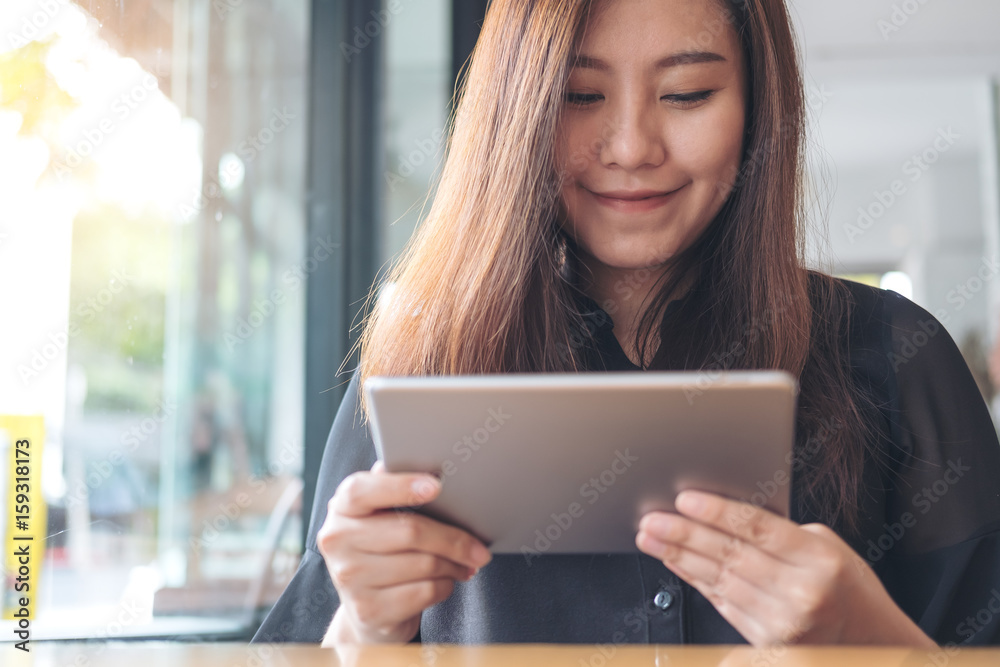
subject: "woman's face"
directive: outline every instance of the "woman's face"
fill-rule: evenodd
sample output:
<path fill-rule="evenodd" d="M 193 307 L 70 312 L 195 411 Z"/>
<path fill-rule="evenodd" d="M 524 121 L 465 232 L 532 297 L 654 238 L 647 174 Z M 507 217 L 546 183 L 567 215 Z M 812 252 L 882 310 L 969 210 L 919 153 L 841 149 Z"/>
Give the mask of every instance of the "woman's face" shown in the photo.
<path fill-rule="evenodd" d="M 566 215 L 565 226 L 582 250 L 610 268 L 630 269 L 655 267 L 691 245 L 719 212 L 734 182 L 741 160 L 747 95 L 741 45 L 718 0 L 604 0 L 596 4 L 568 82 L 556 155 L 558 166 L 565 179 L 561 194 Z"/>

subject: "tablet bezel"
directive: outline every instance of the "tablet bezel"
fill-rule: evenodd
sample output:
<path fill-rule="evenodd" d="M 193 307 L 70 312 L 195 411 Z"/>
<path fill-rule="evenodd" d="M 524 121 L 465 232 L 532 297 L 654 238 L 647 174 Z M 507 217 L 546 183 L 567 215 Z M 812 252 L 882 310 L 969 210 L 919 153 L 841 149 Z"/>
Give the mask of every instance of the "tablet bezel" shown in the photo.
<path fill-rule="evenodd" d="M 377 453 L 389 472 L 428 472 L 440 475 L 443 485 L 440 497 L 416 510 L 469 531 L 487 544 L 494 553 L 580 553 L 617 553 L 638 551 L 633 541 L 639 518 L 648 510 L 673 510 L 673 498 L 683 488 L 699 488 L 746 501 L 787 517 L 790 509 L 791 464 L 798 383 L 784 371 L 675 372 L 637 372 L 385 377 L 370 377 L 364 387 L 370 407 L 371 431 Z M 634 445 L 611 446 L 611 434 L 595 435 L 612 427 L 616 413 L 633 411 L 635 420 L 616 425 L 626 431 L 640 421 Z M 712 445 L 684 448 L 678 443 L 665 448 L 659 440 L 670 435 L 649 433 L 655 427 L 671 426 L 689 445 L 699 433 L 711 434 Z M 489 410 L 514 404 L 520 422 L 516 430 L 498 414 L 490 427 Z M 620 470 L 642 488 L 605 486 L 612 470 Z M 598 502 L 584 492 L 587 469 L 597 474 Z M 739 451 L 719 447 L 720 432 L 741 443 Z M 533 457 L 563 471 L 537 470 L 527 466 Z M 585 439 L 574 442 L 536 435 L 557 433 Z M 497 474 L 512 480 L 504 495 Z M 596 470 L 601 453 L 608 461 L 608 469 Z M 569 491 L 579 481 L 581 499 Z M 669 409 L 670 421 L 656 412 Z M 635 403 L 650 402 L 649 409 L 640 409 Z M 565 506 L 552 499 L 565 496 Z M 635 467 L 625 465 L 629 459 L 636 459 Z M 703 460 L 712 454 L 723 460 Z"/>

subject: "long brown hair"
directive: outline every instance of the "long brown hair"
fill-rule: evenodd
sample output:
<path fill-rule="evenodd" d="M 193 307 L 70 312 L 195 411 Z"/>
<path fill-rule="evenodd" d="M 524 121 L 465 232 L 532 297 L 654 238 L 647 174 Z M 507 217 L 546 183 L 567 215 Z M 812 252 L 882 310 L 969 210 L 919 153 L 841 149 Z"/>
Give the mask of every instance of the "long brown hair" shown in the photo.
<path fill-rule="evenodd" d="M 374 375 L 435 375 L 528 372 L 575 372 L 586 370 L 580 333 L 588 327 L 575 305 L 578 277 L 575 243 L 562 231 L 557 167 L 554 150 L 572 57 L 591 9 L 592 0 L 493 0 L 465 75 L 460 102 L 456 106 L 446 158 L 430 210 L 383 284 L 374 287 L 361 340 L 360 382 Z M 635 338 L 643 368 L 666 370 L 783 369 L 800 379 L 795 469 L 797 501 L 823 521 L 852 529 L 857 525 L 859 486 L 870 429 L 863 415 L 863 396 L 853 387 L 844 341 L 848 329 L 849 293 L 831 277 L 805 270 L 802 258 L 804 93 L 789 17 L 783 0 L 713 0 L 723 5 L 742 42 L 750 90 L 742 166 L 725 186 L 732 189 L 721 211 L 695 244 L 673 258 L 662 285 L 655 285 Z M 690 286 L 690 295 L 669 318 L 661 319 L 664 305 L 681 294 L 681 285 Z M 649 359 L 648 350 L 657 339 L 665 341 Z M 393 294 L 378 296 L 390 284 Z"/>

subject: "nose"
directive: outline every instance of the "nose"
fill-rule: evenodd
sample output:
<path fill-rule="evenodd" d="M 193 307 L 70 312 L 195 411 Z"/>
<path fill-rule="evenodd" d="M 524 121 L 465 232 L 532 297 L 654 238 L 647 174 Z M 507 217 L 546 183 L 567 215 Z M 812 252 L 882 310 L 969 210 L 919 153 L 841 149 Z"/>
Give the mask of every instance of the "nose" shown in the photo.
<path fill-rule="evenodd" d="M 641 168 L 659 166 L 666 158 L 666 148 L 657 115 L 647 104 L 636 100 L 630 100 L 617 108 L 604 125 L 604 135 L 599 156 L 602 165 L 609 167 L 619 167 L 630 172 Z"/>

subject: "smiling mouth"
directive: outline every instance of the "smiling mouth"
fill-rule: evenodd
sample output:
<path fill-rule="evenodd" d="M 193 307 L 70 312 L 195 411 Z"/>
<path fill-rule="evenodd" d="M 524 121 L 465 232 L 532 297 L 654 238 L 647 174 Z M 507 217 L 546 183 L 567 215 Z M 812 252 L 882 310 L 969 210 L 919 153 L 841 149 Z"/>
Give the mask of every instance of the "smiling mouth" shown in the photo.
<path fill-rule="evenodd" d="M 670 202 L 683 187 L 669 192 L 640 191 L 630 192 L 611 192 L 600 194 L 586 189 L 598 203 L 617 211 L 635 213 L 653 210 Z"/>

